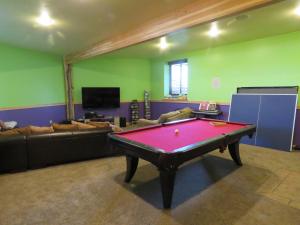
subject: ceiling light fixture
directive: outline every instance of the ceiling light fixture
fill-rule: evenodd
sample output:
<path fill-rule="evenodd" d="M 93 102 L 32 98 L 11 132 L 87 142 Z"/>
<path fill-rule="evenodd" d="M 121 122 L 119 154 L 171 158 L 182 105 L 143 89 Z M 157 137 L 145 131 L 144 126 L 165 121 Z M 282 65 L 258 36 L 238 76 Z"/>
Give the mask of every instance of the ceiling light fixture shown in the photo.
<path fill-rule="evenodd" d="M 220 35 L 220 31 L 218 27 L 217 22 L 213 22 L 211 25 L 211 27 L 209 31 L 208 30 L 208 35 L 213 38 L 215 38 L 219 36 Z"/>
<path fill-rule="evenodd" d="M 40 14 L 39 17 L 36 18 L 36 22 L 40 25 L 43 26 L 48 27 L 54 24 L 55 24 L 55 22 L 50 16 L 47 10 L 43 9 Z"/>
<path fill-rule="evenodd" d="M 166 37 L 161 37 L 163 38 L 160 38 L 159 48 L 162 50 L 164 50 L 168 48 L 169 47 L 169 43 L 167 42 Z"/>
<path fill-rule="evenodd" d="M 296 15 L 300 16 L 300 5 L 296 8 L 295 13 Z"/>

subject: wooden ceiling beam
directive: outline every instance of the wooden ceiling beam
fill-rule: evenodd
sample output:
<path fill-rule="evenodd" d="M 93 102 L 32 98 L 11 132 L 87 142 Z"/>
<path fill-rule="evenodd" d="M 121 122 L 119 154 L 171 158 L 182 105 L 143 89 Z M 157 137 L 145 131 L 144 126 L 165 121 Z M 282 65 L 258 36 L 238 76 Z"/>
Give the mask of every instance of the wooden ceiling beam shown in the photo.
<path fill-rule="evenodd" d="M 199 0 L 195 2 L 179 9 L 171 13 L 155 19 L 137 28 L 100 42 L 82 51 L 68 55 L 65 58 L 68 64 L 76 62 L 110 52 L 133 45 L 157 38 L 178 30 L 209 22 L 245 11 L 251 9 L 273 3 L 278 2 L 278 0 L 205 0 Z"/>

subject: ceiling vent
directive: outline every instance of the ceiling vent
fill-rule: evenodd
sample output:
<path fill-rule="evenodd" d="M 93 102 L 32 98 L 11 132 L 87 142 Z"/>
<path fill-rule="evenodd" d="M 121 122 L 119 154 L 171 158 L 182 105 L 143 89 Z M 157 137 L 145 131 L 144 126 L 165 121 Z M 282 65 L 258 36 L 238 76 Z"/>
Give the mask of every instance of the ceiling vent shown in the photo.
<path fill-rule="evenodd" d="M 246 14 L 242 14 L 240 15 L 239 15 L 235 17 L 227 22 L 227 26 L 231 26 L 233 24 L 237 22 L 241 22 L 249 19 L 250 17 L 250 16 Z"/>

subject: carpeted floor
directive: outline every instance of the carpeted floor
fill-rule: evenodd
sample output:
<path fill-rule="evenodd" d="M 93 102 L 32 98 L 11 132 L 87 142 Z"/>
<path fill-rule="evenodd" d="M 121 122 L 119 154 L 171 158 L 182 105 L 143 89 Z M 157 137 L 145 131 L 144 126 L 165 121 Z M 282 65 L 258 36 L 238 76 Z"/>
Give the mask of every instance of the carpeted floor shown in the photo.
<path fill-rule="evenodd" d="M 130 184 L 123 184 L 125 168 L 125 157 L 108 158 L 53 167 L 21 173 L 0 175 L 0 225 L 7 225 L 103 225 L 170 225 L 300 225 L 300 151 L 291 153 L 241 145 L 241 156 L 244 163 L 244 167 L 236 167 L 226 151 L 223 155 L 217 151 L 184 165 L 177 173 L 173 201 L 173 208 L 169 210 L 163 210 L 157 169 L 141 159 L 137 172 Z"/>

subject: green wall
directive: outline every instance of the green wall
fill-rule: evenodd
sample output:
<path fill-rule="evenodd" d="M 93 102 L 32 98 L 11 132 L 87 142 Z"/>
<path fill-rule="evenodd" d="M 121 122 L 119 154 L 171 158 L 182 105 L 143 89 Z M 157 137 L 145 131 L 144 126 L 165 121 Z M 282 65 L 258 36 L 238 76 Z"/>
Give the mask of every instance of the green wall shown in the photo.
<path fill-rule="evenodd" d="M 91 59 L 75 64 L 73 68 L 74 97 L 76 103 L 81 103 L 81 87 L 120 87 L 121 89 L 121 101 L 130 101 L 134 99 L 143 100 L 143 94 L 144 90 L 150 90 L 151 86 L 150 78 L 151 76 L 150 61 L 145 59 L 131 58 L 117 58 L 104 56 Z"/>
<path fill-rule="evenodd" d="M 64 103 L 65 99 L 64 92 L 64 86 L 62 62 L 62 57 L 40 52 L 18 48 L 2 44 L 0 44 L 0 91 L 0 108 L 30 106 L 59 103 Z"/>
<path fill-rule="evenodd" d="M 74 90 L 75 102 L 81 103 L 81 86 L 114 86 L 121 87 L 121 101 L 130 101 L 134 99 L 143 100 L 143 90 L 151 90 L 153 100 L 160 100 L 167 94 L 168 80 L 168 69 L 167 62 L 174 59 L 188 58 L 189 66 L 189 90 L 188 99 L 193 101 L 204 100 L 211 100 L 221 102 L 229 102 L 231 94 L 235 92 L 237 86 L 266 86 L 289 85 L 300 85 L 300 32 L 292 33 L 218 47 L 199 51 L 187 52 L 162 58 L 150 60 L 139 58 L 119 58 L 104 56 L 83 61 L 74 65 Z M 13 47 L 8 45 L 0 44 L 0 81 L 1 85 L 0 92 L 0 108 L 30 106 L 60 103 L 65 102 L 62 60 L 60 56 L 29 50 Z M 222 86 L 218 89 L 212 88 L 212 81 L 213 77 L 220 77 Z"/>
<path fill-rule="evenodd" d="M 300 31 L 288 34 L 259 39 L 247 42 L 238 43 L 199 51 L 188 52 L 180 54 L 152 60 L 152 75 L 151 79 L 152 99 L 159 100 L 163 98 L 168 85 L 166 76 L 170 76 L 166 72 L 167 62 L 173 60 L 184 58 L 188 58 L 189 68 L 189 88 L 188 99 L 194 101 L 205 100 L 209 100 L 229 103 L 232 93 L 236 93 L 236 88 L 242 86 L 279 86 L 300 85 Z M 219 89 L 212 88 L 212 78 L 219 77 L 221 81 L 221 85 Z"/>

